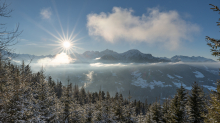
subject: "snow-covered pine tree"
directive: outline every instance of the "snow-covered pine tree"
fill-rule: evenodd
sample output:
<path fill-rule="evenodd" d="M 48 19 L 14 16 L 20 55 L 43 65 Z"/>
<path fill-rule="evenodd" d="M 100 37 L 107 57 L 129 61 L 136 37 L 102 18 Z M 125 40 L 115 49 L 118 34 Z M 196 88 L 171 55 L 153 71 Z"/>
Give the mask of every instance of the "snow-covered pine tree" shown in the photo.
<path fill-rule="evenodd" d="M 62 95 L 63 91 L 62 87 L 63 87 L 61 80 L 59 83 L 57 80 L 57 84 L 55 88 L 56 95 L 59 99 Z"/>
<path fill-rule="evenodd" d="M 194 82 L 192 86 L 191 93 L 192 94 L 188 95 L 187 109 L 187 113 L 189 118 L 189 122 L 198 123 L 200 123 L 204 121 L 204 116 L 203 116 L 205 109 L 205 101 L 203 89 L 195 82 Z"/>
<path fill-rule="evenodd" d="M 216 123 L 220 122 L 220 81 L 218 81 L 217 84 L 217 91 L 213 91 L 210 95 L 211 100 L 210 98 L 209 102 L 210 104 L 206 106 L 208 111 L 208 112 L 205 116 L 205 122 L 210 123 Z"/>
<path fill-rule="evenodd" d="M 75 103 L 78 103 L 79 99 L 79 90 L 78 85 L 75 84 L 74 89 L 74 99 Z"/>
<path fill-rule="evenodd" d="M 113 119 L 112 118 L 114 114 L 112 113 L 113 111 L 113 106 L 111 102 L 111 100 L 106 98 L 106 99 L 102 101 L 103 108 L 102 113 L 103 122 L 109 123 L 113 122 Z"/>
<path fill-rule="evenodd" d="M 43 67 L 39 73 L 38 77 L 40 78 L 36 79 L 40 81 L 36 82 L 37 84 L 36 89 L 34 93 L 35 93 L 35 97 L 37 100 L 37 102 L 34 108 L 36 108 L 35 115 L 38 117 L 36 122 L 54 122 L 57 118 L 58 117 L 56 112 L 58 111 L 57 103 L 59 102 L 59 101 L 56 96 L 54 91 L 50 87 L 47 82 L 46 80 L 45 82 L 45 77 Z"/>
<path fill-rule="evenodd" d="M 144 115 L 143 114 L 141 110 L 139 114 L 137 117 L 137 122 L 140 123 L 144 123 L 145 121 Z"/>
<path fill-rule="evenodd" d="M 219 116 L 220 112 L 220 84 L 218 80 L 217 85 L 217 91 L 215 91 L 210 95 L 211 99 L 210 100 L 210 104 L 207 105 L 208 113 L 209 114 L 206 114 L 205 122 L 211 123 L 216 122 L 220 122 L 220 114 Z M 220 47 L 219 42 L 220 40 L 218 39 L 211 38 L 208 36 L 206 36 L 207 46 L 208 44 L 211 48 L 212 55 L 215 56 L 219 57 L 220 56 L 219 45 Z M 214 11 L 220 12 L 220 8 L 219 7 L 212 4 L 208 4 L 212 6 L 213 7 L 209 9 L 212 9 Z M 219 21 L 215 23 L 217 23 L 217 26 L 220 26 L 220 22 Z M 217 59 L 220 60 L 220 58 Z"/>
<path fill-rule="evenodd" d="M 29 121 L 31 122 L 34 117 L 33 114 L 32 110 L 34 99 L 32 95 L 32 91 L 27 82 L 26 83 L 24 79 L 20 79 L 22 78 L 25 77 L 20 74 L 20 70 L 9 63 L 3 67 L 0 64 L 1 69 L 1 73 L 3 70 L 4 72 L 3 76 L 1 76 L 1 82 L 5 82 L 1 90 L 1 92 L 5 92 L 1 95 L 0 101 L 1 105 L 0 112 L 0 121 L 5 122 L 25 122 Z"/>
<path fill-rule="evenodd" d="M 98 96 L 99 97 L 97 101 L 96 102 L 95 107 L 96 109 L 94 113 L 93 111 L 93 117 L 94 115 L 93 120 L 95 122 L 102 122 L 103 118 L 103 111 L 102 113 L 103 109 L 102 100 L 101 90 L 100 89 Z"/>
<path fill-rule="evenodd" d="M 168 112 L 169 114 L 168 121 L 171 120 L 171 122 L 175 122 L 180 123 L 186 122 L 186 108 L 185 110 L 187 99 L 185 89 L 181 84 L 181 87 L 177 89 L 177 93 L 171 101 L 170 107 Z"/>
<path fill-rule="evenodd" d="M 70 81 L 68 77 L 68 82 L 67 88 L 66 86 L 64 90 L 63 89 L 63 94 L 61 95 L 63 95 L 60 99 L 62 103 L 63 107 L 64 111 L 63 109 L 62 116 L 62 120 L 67 122 L 70 123 L 71 121 L 71 117 L 70 119 L 71 113 L 71 107 L 72 107 L 74 102 L 73 101 L 72 85 L 72 84 L 69 83 L 69 82 Z"/>
<path fill-rule="evenodd" d="M 162 121 L 165 123 L 170 121 L 169 116 L 170 118 L 168 111 L 169 113 L 170 107 L 170 99 L 168 98 L 166 98 L 163 103 L 162 108 L 162 112 L 163 116 L 162 117 Z"/>
<path fill-rule="evenodd" d="M 92 116 L 94 108 L 92 107 L 94 107 L 92 103 L 91 104 L 92 98 L 91 92 L 90 94 L 89 92 L 87 93 L 88 99 L 88 104 L 85 104 L 84 107 L 85 113 L 86 113 L 83 118 L 84 118 L 86 123 L 92 123 L 92 120 L 93 116 Z"/>
<path fill-rule="evenodd" d="M 152 118 L 153 115 L 150 109 L 150 106 L 148 111 L 147 111 L 145 119 L 146 123 L 154 123 L 155 122 Z"/>
<path fill-rule="evenodd" d="M 86 103 L 87 103 L 86 100 L 86 95 L 87 97 L 86 93 L 85 88 L 82 86 L 79 93 L 79 103 L 82 105 Z"/>
<path fill-rule="evenodd" d="M 114 110 L 114 115 L 113 119 L 117 122 L 121 122 L 124 121 L 124 114 L 122 104 L 122 99 L 118 97 L 118 93 L 116 91 L 115 102 L 114 100 L 115 106 L 114 108 L 115 112 Z"/>
<path fill-rule="evenodd" d="M 153 103 L 150 107 L 148 112 L 146 116 L 147 116 L 147 120 L 151 122 L 152 121 L 158 123 L 162 122 L 162 113 L 161 106 L 157 101 Z"/>
<path fill-rule="evenodd" d="M 124 122 L 129 123 L 134 123 L 135 122 L 135 118 L 136 112 L 135 114 L 135 109 L 131 104 L 130 98 L 131 99 L 132 98 L 130 94 L 130 90 L 129 92 L 128 100 L 128 104 L 124 106 L 123 111 L 124 109 Z"/>
<path fill-rule="evenodd" d="M 76 99 L 74 97 L 74 103 L 72 104 L 71 111 L 71 115 L 70 116 L 71 122 L 76 123 L 80 122 L 80 121 L 82 118 L 82 114 L 83 112 L 82 111 L 83 109 L 79 103 L 78 105 L 76 100 L 75 102 Z"/>

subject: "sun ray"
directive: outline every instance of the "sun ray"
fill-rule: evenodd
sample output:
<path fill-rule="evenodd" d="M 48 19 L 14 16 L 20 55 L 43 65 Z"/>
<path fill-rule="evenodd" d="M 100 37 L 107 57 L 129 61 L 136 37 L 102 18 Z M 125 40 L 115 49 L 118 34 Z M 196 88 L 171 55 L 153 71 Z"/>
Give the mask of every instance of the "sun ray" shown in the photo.
<path fill-rule="evenodd" d="M 61 28 L 61 29 L 64 39 L 66 39 L 65 36 L 62 25 L 60 19 L 56 6 L 55 2 L 54 1 L 52 2 L 57 16 L 59 23 L 59 24 Z"/>
<path fill-rule="evenodd" d="M 54 29 L 61 39 L 64 40 L 64 39 L 54 26 L 54 25 L 51 24 Z"/>

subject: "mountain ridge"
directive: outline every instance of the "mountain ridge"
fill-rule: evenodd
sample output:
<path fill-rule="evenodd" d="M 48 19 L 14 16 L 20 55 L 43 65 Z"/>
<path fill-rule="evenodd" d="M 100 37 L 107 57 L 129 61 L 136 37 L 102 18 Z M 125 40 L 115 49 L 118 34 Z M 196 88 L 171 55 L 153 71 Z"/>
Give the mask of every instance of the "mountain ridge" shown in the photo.
<path fill-rule="evenodd" d="M 132 49 L 122 53 L 118 53 L 112 50 L 107 49 L 103 51 L 86 51 L 82 54 L 76 53 L 68 55 L 75 60 L 76 58 L 75 63 L 92 63 L 96 62 L 107 63 L 112 63 L 110 62 L 117 63 L 148 63 L 167 62 L 210 62 L 216 62 L 214 60 L 199 56 L 192 56 L 192 57 L 180 55 L 176 55 L 170 58 L 164 57 L 154 57 L 152 54 L 148 53 L 143 53 L 136 49 Z M 35 62 L 36 61 L 43 58 L 53 58 L 57 55 L 44 55 L 38 56 L 26 54 L 15 54 L 19 56 L 18 57 L 14 59 L 19 60 L 26 60 L 30 59 L 30 56 L 35 58 Z"/>

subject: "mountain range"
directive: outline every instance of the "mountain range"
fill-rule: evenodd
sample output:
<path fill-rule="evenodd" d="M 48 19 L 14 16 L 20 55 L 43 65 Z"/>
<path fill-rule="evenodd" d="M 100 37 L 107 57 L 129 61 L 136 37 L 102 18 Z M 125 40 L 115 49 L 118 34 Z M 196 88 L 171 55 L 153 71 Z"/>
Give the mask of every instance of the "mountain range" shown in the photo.
<path fill-rule="evenodd" d="M 81 54 L 75 53 L 69 55 L 73 60 L 74 58 L 74 63 L 95 63 L 99 62 L 104 63 L 148 63 L 167 62 L 181 62 L 179 61 L 186 62 L 215 62 L 214 60 L 198 56 L 197 57 L 193 56 L 192 57 L 179 55 L 176 55 L 171 58 L 161 57 L 155 57 L 150 54 L 147 54 L 143 53 L 136 49 L 132 49 L 127 51 L 123 53 L 118 53 L 112 50 L 107 49 L 105 50 L 100 52 L 98 51 L 87 51 Z M 35 58 L 32 60 L 36 62 L 39 60 L 45 58 L 54 58 L 55 56 L 55 55 L 35 56 L 36 55 L 22 54 L 15 54 L 18 56 L 14 59 L 19 61 L 24 60 L 28 60 L 31 58 Z"/>

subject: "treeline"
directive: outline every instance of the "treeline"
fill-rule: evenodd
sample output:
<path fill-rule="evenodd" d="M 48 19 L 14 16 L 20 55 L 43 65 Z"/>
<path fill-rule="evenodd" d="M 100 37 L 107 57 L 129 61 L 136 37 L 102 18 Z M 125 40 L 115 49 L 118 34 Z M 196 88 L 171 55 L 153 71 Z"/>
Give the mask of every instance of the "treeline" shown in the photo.
<path fill-rule="evenodd" d="M 213 92 L 208 99 L 205 95 L 201 87 L 195 82 L 193 83 L 191 92 L 188 94 L 182 85 L 177 91 L 177 92 L 173 98 L 165 99 L 162 105 L 159 100 L 151 104 L 147 104 L 147 99 L 144 103 L 136 100 L 130 102 L 131 96 L 124 98 L 123 95 L 116 92 L 115 96 L 111 97 L 109 93 L 99 90 L 99 92 L 86 92 L 83 87 L 79 88 L 77 85 L 73 85 L 68 81 L 68 86 L 63 86 L 61 82 L 56 82 L 50 77 L 46 78 L 43 69 L 37 73 L 32 73 L 29 65 L 25 65 L 24 62 L 20 66 L 12 64 L 9 62 L 0 61 L 0 123 L 45 123 L 43 122 L 52 123 L 94 123 L 98 122 L 109 123 L 133 123 L 137 122 L 150 123 L 183 123 L 187 122 L 191 123 L 216 122 L 220 122 L 220 87 L 218 84 L 217 92 Z"/>

